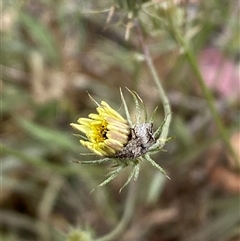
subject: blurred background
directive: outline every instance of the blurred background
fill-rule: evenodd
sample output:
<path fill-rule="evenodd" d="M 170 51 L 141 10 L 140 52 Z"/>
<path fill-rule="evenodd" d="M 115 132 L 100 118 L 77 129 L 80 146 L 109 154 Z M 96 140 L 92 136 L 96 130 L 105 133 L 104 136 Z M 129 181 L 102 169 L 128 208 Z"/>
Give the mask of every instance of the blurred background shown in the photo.
<path fill-rule="evenodd" d="M 239 63 L 240 51 L 239 12 L 240 8 L 239 1 L 193 0 L 164 1 L 158 0 L 133 1 L 53 0 L 26 1 L 8 0 L 1 3 L 1 143 L 1 238 L 6 241 L 56 241 L 65 240 L 71 230 L 78 229 L 98 237 L 110 232 L 117 224 L 120 219 L 124 209 L 127 188 L 118 193 L 130 173 L 127 169 L 109 184 L 90 193 L 92 189 L 104 180 L 109 169 L 109 165 L 80 165 L 70 162 L 74 160 L 88 160 L 93 157 L 79 155 L 80 152 L 87 152 L 73 135 L 74 131 L 68 124 L 95 111 L 95 106 L 88 96 L 86 90 L 98 101 L 104 100 L 124 115 L 119 92 L 119 86 L 123 89 L 126 100 L 134 115 L 134 104 L 125 87 L 137 91 L 145 103 L 150 114 L 157 105 L 158 109 L 154 125 L 155 130 L 164 119 L 163 106 L 149 70 L 145 64 L 138 36 L 132 25 L 131 17 L 136 17 L 143 26 L 146 44 L 150 50 L 154 63 L 170 101 L 173 115 L 169 136 L 175 137 L 163 147 L 165 151 L 153 156 L 154 160 L 166 170 L 172 180 L 167 180 L 155 169 L 147 163 L 142 163 L 138 182 L 137 201 L 131 224 L 127 229 L 116 241 L 240 241 L 240 199 L 240 101 Z M 229 145 L 235 152 L 234 159 L 222 138 L 191 66 L 185 56 L 182 48 L 175 39 L 174 30 L 169 24 L 169 15 L 192 48 L 206 85 L 214 97 L 214 104 L 227 136 Z"/>

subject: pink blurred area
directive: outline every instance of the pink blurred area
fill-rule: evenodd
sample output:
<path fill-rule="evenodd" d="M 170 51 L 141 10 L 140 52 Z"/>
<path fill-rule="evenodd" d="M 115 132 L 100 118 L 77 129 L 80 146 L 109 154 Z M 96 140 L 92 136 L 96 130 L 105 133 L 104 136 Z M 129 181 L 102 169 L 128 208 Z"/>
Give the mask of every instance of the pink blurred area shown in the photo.
<path fill-rule="evenodd" d="M 240 77 L 239 68 L 234 62 L 223 55 L 218 49 L 214 48 L 207 48 L 200 53 L 199 59 L 200 69 L 207 86 L 217 93 L 222 97 L 231 99 L 240 98 Z"/>

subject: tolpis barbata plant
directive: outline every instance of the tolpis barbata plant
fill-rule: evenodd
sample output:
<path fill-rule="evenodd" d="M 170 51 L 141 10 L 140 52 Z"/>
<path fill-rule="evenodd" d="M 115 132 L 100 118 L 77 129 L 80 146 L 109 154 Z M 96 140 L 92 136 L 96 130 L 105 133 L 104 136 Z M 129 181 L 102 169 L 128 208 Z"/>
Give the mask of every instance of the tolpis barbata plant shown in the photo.
<path fill-rule="evenodd" d="M 114 170 L 107 174 L 108 178 L 97 186 L 99 187 L 104 186 L 112 180 L 122 171 L 127 167 L 132 167 L 132 170 L 127 180 L 120 191 L 132 180 L 136 181 L 139 175 L 140 163 L 144 161 L 148 161 L 156 168 L 167 177 L 168 177 L 166 173 L 151 157 L 151 155 L 161 151 L 167 140 L 160 138 L 161 131 L 166 123 L 165 119 L 155 132 L 153 130 L 153 122 L 157 107 L 149 118 L 147 112 L 147 111 L 142 100 L 136 92 L 128 89 L 134 99 L 136 110 L 136 124 L 132 121 L 128 107 L 124 97 L 120 88 L 120 93 L 126 116 L 126 120 L 116 111 L 109 106 L 106 102 L 102 101 L 100 104 L 89 95 L 91 99 L 97 106 L 97 114 L 89 114 L 88 118 L 80 118 L 77 120 L 78 124 L 72 123 L 70 124 L 73 128 L 82 133 L 80 136 L 80 143 L 87 148 L 100 157 L 100 159 L 87 161 L 73 161 L 82 164 L 88 164 L 103 163 L 107 162 L 111 163 Z"/>

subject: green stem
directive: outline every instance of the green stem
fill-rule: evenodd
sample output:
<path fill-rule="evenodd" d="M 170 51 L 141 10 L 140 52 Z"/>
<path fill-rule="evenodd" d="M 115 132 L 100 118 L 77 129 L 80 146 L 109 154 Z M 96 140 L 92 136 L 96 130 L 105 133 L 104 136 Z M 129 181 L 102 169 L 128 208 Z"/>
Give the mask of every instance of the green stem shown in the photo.
<path fill-rule="evenodd" d="M 156 85 L 159 92 L 160 98 L 163 104 L 164 109 L 164 113 L 166 117 L 166 121 L 161 131 L 160 140 L 165 143 L 165 142 L 167 139 L 170 123 L 172 118 L 172 114 L 170 104 L 167 96 L 162 85 L 162 83 L 160 79 L 154 66 L 153 61 L 150 54 L 149 49 L 146 43 L 145 43 L 141 29 L 141 27 L 139 23 L 136 24 L 136 25 L 139 37 L 139 41 L 140 40 L 147 65 L 152 75 L 154 81 Z"/>
<path fill-rule="evenodd" d="M 193 52 L 188 44 L 185 39 L 180 33 L 176 26 L 175 27 L 170 15 L 169 19 L 172 26 L 172 28 L 174 32 L 174 35 L 176 39 L 183 49 L 189 63 L 190 63 L 191 67 L 197 78 L 196 78 L 209 107 L 210 111 L 218 129 L 222 139 L 225 143 L 227 147 L 233 158 L 237 161 L 237 157 L 229 141 L 228 134 L 222 122 L 220 117 L 214 104 L 214 98 L 211 92 L 207 87 L 200 71 L 198 65 L 196 58 Z"/>
<path fill-rule="evenodd" d="M 95 240 L 96 241 L 107 241 L 116 240 L 118 236 L 122 234 L 127 227 L 133 215 L 136 197 L 137 191 L 137 183 L 135 182 L 131 182 L 129 185 L 129 187 L 127 195 L 127 200 L 126 200 L 124 213 L 121 220 L 115 228 L 108 234 L 102 237 Z"/>
<path fill-rule="evenodd" d="M 167 116 L 166 124 L 164 126 L 161 133 L 160 139 L 162 140 L 166 140 L 168 135 L 169 126 L 171 121 L 171 110 L 170 106 L 169 101 L 161 84 L 160 78 L 159 78 L 157 73 L 154 67 L 154 65 L 147 46 L 144 42 L 141 31 L 139 26 L 136 27 L 138 27 L 139 35 L 146 61 L 149 68 L 153 77 L 155 83 L 158 89 L 164 108 L 165 116 Z M 123 216 L 121 220 L 114 230 L 105 236 L 96 240 L 97 241 L 107 241 L 114 240 L 124 231 L 128 224 L 132 216 L 134 211 L 134 207 L 136 196 L 136 186 L 135 188 L 136 183 L 132 182 L 131 183 L 128 192 L 125 206 L 125 210 Z"/>
<path fill-rule="evenodd" d="M 139 33 L 139 37 L 141 42 L 146 61 L 147 64 L 153 77 L 153 79 L 158 89 L 160 96 L 161 99 L 163 103 L 165 116 L 167 116 L 166 123 L 163 127 L 162 130 L 160 137 L 161 140 L 167 140 L 168 133 L 172 115 L 169 101 L 162 86 L 161 81 L 157 73 L 155 68 L 151 57 L 147 46 L 144 42 L 144 40 L 139 25 L 137 25 L 137 29 Z M 130 221 L 134 211 L 134 207 L 136 196 L 136 184 L 135 182 L 131 182 L 129 188 L 123 216 L 121 220 L 112 232 L 96 240 L 97 241 L 106 241 L 115 240 L 126 228 L 129 222 Z"/>

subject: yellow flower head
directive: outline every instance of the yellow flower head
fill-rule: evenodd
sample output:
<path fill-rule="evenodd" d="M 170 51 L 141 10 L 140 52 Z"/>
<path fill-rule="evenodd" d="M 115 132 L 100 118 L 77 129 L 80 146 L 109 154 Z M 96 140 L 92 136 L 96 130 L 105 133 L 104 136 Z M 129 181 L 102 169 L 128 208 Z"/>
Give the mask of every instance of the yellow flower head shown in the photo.
<path fill-rule="evenodd" d="M 74 161 L 77 163 L 88 164 L 110 162 L 115 169 L 108 174 L 108 178 L 97 186 L 103 186 L 113 180 L 122 170 L 131 165 L 132 170 L 130 175 L 120 191 L 129 183 L 132 179 L 136 181 L 139 175 L 140 163 L 145 160 L 151 163 L 156 168 L 166 176 L 167 176 L 166 172 L 149 156 L 156 153 L 161 150 L 168 139 L 162 138 L 161 131 L 164 129 L 168 128 L 169 123 L 167 115 L 161 126 L 160 125 L 154 133 L 153 128 L 153 121 L 156 109 L 148 119 L 147 111 L 143 102 L 136 92 L 128 90 L 133 97 L 136 107 L 136 123 L 133 123 L 126 102 L 120 89 L 121 98 L 127 119 L 126 120 L 106 103 L 103 101 L 99 105 L 90 95 L 90 97 L 98 106 L 96 109 L 99 114 L 89 114 L 88 118 L 78 118 L 78 124 L 73 123 L 69 124 L 75 129 L 83 133 L 84 135 L 80 141 L 81 144 L 103 158 L 98 160 L 80 161 Z M 144 122 L 140 121 L 144 118 Z"/>
<path fill-rule="evenodd" d="M 114 156 L 116 153 L 121 151 L 126 143 L 127 143 L 129 138 L 130 128 L 127 121 L 119 114 L 106 103 L 107 102 L 102 101 L 100 105 L 96 109 L 99 114 L 89 114 L 88 118 L 79 118 L 77 122 L 80 124 L 71 123 L 70 125 L 77 130 L 78 130 L 86 135 L 87 140 L 80 140 L 81 144 L 100 156 L 104 156 L 109 157 Z"/>

